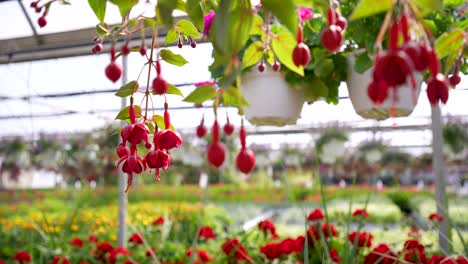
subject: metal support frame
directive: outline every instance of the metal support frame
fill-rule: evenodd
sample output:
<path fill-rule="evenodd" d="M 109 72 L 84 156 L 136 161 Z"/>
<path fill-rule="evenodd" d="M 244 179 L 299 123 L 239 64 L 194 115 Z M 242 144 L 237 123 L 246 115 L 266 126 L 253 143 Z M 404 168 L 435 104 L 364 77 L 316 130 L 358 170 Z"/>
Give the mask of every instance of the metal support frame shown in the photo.
<path fill-rule="evenodd" d="M 127 196 L 125 192 L 126 179 L 127 175 L 119 167 L 118 174 L 118 232 L 117 236 L 118 240 L 118 246 L 125 247 L 126 241 L 126 229 L 127 207 Z M 127 82 L 128 59 L 127 56 L 123 56 L 123 70 L 122 83 L 124 86 Z M 121 103 L 123 109 L 126 105 L 126 98 L 122 98 Z M 122 142 L 122 140 L 120 137 L 119 141 Z"/>
<path fill-rule="evenodd" d="M 435 174 L 436 182 L 436 199 L 437 213 L 445 218 L 446 220 L 441 222 L 439 226 L 439 247 L 442 253 L 446 255 L 450 253 L 450 247 L 451 239 L 448 221 L 449 217 L 448 212 L 449 210 L 448 205 L 448 201 L 446 193 L 446 183 L 444 175 L 443 146 L 442 128 L 443 124 L 439 104 L 431 108 L 432 127 L 433 141 L 432 145 L 433 153 L 433 173 Z"/>

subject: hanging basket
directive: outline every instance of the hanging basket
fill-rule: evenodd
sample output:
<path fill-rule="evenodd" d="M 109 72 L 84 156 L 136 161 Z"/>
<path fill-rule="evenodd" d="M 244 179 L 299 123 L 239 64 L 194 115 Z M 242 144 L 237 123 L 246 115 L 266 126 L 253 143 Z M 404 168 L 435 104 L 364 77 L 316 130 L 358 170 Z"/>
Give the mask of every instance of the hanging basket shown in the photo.
<path fill-rule="evenodd" d="M 245 115 L 249 122 L 255 125 L 262 126 L 282 126 L 296 124 L 297 120 L 300 116 L 303 105 L 305 101 L 303 97 L 302 91 L 291 88 L 280 72 L 274 72 L 271 68 L 267 67 L 264 72 L 259 72 L 255 66 L 252 71 L 247 73 L 242 76 L 242 85 L 241 90 L 243 95 L 251 106 L 244 108 Z"/>
<path fill-rule="evenodd" d="M 413 89 L 409 83 L 401 86 L 396 89 L 390 89 L 388 97 L 382 104 L 378 105 L 372 102 L 367 93 L 367 88 L 372 78 L 373 66 L 362 74 L 358 73 L 354 70 L 355 59 L 355 55 L 353 54 L 348 57 L 348 76 L 346 81 L 350 99 L 357 114 L 364 118 L 382 120 L 389 118 L 391 114 L 392 103 L 395 111 L 394 112 L 393 117 L 400 117 L 409 116 L 415 108 L 420 93 L 423 77 L 420 73 L 415 74 L 416 84 L 416 89 Z M 397 91 L 397 100 L 393 102 L 393 91 Z"/>

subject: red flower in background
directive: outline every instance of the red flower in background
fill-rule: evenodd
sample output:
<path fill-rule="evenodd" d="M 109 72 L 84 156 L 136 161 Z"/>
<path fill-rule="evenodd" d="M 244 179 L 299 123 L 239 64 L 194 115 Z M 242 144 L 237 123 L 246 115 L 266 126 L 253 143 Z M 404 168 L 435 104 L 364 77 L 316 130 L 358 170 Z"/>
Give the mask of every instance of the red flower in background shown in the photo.
<path fill-rule="evenodd" d="M 106 242 L 102 242 L 102 243 L 98 245 L 97 250 L 101 252 L 106 253 L 112 251 L 114 248 L 110 243 Z"/>
<path fill-rule="evenodd" d="M 80 238 L 73 238 L 70 243 L 71 246 L 75 246 L 79 248 L 82 248 L 84 243 L 83 242 Z"/>
<path fill-rule="evenodd" d="M 316 227 L 315 225 L 310 227 L 307 232 L 308 240 L 309 245 L 313 245 L 314 241 L 319 241 L 322 234 L 323 234 L 324 238 L 327 238 L 332 236 L 336 236 L 339 234 L 338 233 L 333 224 L 322 224 L 321 229 Z"/>
<path fill-rule="evenodd" d="M 279 238 L 276 232 L 276 229 L 274 225 L 270 220 L 266 219 L 267 220 L 260 221 L 257 226 L 258 226 L 259 230 L 263 231 L 263 232 L 266 236 L 269 231 L 271 234 L 273 239 Z"/>
<path fill-rule="evenodd" d="M 348 235 L 348 238 L 351 243 L 354 244 L 357 235 L 357 246 L 358 248 L 365 247 L 371 247 L 372 243 L 372 238 L 373 238 L 372 234 L 366 232 L 362 232 L 358 234 L 357 231 L 354 231 Z"/>
<path fill-rule="evenodd" d="M 201 238 L 208 240 L 209 239 L 215 239 L 216 237 L 212 228 L 208 226 L 204 226 L 200 228 L 198 232 L 198 236 L 199 240 Z"/>
<path fill-rule="evenodd" d="M 389 246 L 385 244 L 380 244 L 371 251 L 365 258 L 364 260 L 364 264 L 373 264 L 378 262 L 380 264 L 392 264 L 396 263 L 395 258 L 396 260 L 396 255 L 392 252 Z"/>
<path fill-rule="evenodd" d="M 457 264 L 457 263 L 453 258 L 447 257 L 443 255 L 433 255 L 427 262 L 427 264 Z"/>
<path fill-rule="evenodd" d="M 444 221 L 444 217 L 436 213 L 433 213 L 429 215 L 428 219 L 431 221 L 436 221 L 440 222 Z"/>
<path fill-rule="evenodd" d="M 156 250 L 153 246 L 151 249 L 146 251 L 145 255 L 148 257 L 150 257 L 155 256 L 156 252 Z"/>
<path fill-rule="evenodd" d="M 132 255 L 124 248 L 122 247 L 118 247 L 114 250 L 110 251 L 109 256 L 109 263 L 111 264 L 115 264 L 118 258 L 118 255 L 128 256 Z"/>
<path fill-rule="evenodd" d="M 325 216 L 321 209 L 317 209 L 313 210 L 308 216 L 307 219 L 308 221 L 312 221 L 323 220 Z"/>
<path fill-rule="evenodd" d="M 338 251 L 335 249 L 330 249 L 329 254 L 330 254 L 330 258 L 331 258 L 333 262 L 338 263 L 340 263 L 341 260 L 338 255 Z"/>
<path fill-rule="evenodd" d="M 162 216 L 158 218 L 152 222 L 152 225 L 163 225 L 165 221 L 165 220 Z"/>
<path fill-rule="evenodd" d="M 364 209 L 356 209 L 353 213 L 352 215 L 355 216 L 361 216 L 365 218 L 369 217 L 369 216 L 368 212 Z"/>
<path fill-rule="evenodd" d="M 137 233 L 133 233 L 135 234 L 132 234 L 128 241 L 137 245 L 142 245 L 143 243 L 143 239 L 141 235 Z"/>
<path fill-rule="evenodd" d="M 405 241 L 402 252 L 404 255 L 404 259 L 409 262 L 414 263 L 426 263 L 426 258 L 424 250 L 424 245 L 422 245 L 419 241 L 414 239 L 410 239 L 410 240 Z"/>
<path fill-rule="evenodd" d="M 55 256 L 51 262 L 50 264 L 71 264 L 71 263 L 66 257 L 60 256 Z"/>
<path fill-rule="evenodd" d="M 241 260 L 253 263 L 252 259 L 248 256 L 247 252 L 244 247 L 240 245 L 239 241 L 236 237 L 235 239 L 230 239 L 226 240 L 226 242 L 222 244 L 222 249 L 225 254 L 232 257 L 237 260 Z"/>
<path fill-rule="evenodd" d="M 468 264 L 468 259 L 466 257 L 460 256 L 456 258 L 456 260 L 457 264 Z"/>
<path fill-rule="evenodd" d="M 92 235 L 91 234 L 88 238 L 88 242 L 98 243 L 96 242 L 98 242 L 98 238 L 96 236 Z"/>
<path fill-rule="evenodd" d="M 197 249 L 196 252 L 198 258 L 201 262 L 194 261 L 194 263 L 204 263 L 212 261 L 212 259 L 209 254 L 205 250 L 201 250 Z M 186 253 L 186 256 L 189 257 L 192 255 L 192 250 L 193 249 L 189 248 Z"/>
<path fill-rule="evenodd" d="M 13 259 L 21 263 L 26 262 L 31 262 L 31 258 L 30 254 L 26 251 L 18 251 L 15 255 Z"/>
<path fill-rule="evenodd" d="M 305 238 L 303 237 L 305 236 L 300 236 L 295 239 L 287 238 L 282 241 L 278 243 L 270 243 L 265 245 L 260 248 L 260 252 L 264 254 L 269 260 L 273 260 L 278 258 L 282 255 L 288 255 L 294 253 L 299 253 L 303 251 Z"/>

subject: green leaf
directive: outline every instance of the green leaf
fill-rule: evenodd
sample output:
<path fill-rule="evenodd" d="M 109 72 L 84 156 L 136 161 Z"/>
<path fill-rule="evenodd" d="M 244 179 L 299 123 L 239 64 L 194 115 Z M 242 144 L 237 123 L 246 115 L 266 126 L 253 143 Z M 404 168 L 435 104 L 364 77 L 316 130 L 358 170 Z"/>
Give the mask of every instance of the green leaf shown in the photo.
<path fill-rule="evenodd" d="M 107 28 L 107 24 L 101 23 L 102 24 L 97 24 L 96 27 L 96 31 L 100 36 L 104 36 L 108 34 L 109 33 Z"/>
<path fill-rule="evenodd" d="M 171 84 L 170 83 L 168 89 L 166 93 L 169 94 L 180 95 L 178 96 L 184 97 L 183 93 L 175 86 Z"/>
<path fill-rule="evenodd" d="M 198 30 L 190 21 L 183 19 L 181 20 L 180 20 L 176 23 L 176 27 L 178 30 L 186 35 L 190 36 L 190 37 L 195 39 L 200 37 L 200 34 Z"/>
<path fill-rule="evenodd" d="M 107 0 L 88 0 L 88 3 L 91 8 L 98 19 L 102 24 L 104 22 L 105 14 L 106 10 Z"/>
<path fill-rule="evenodd" d="M 186 8 L 186 3 L 182 0 L 176 0 L 176 7 L 175 9 L 185 13 L 187 13 Z"/>
<path fill-rule="evenodd" d="M 151 28 L 157 25 L 157 21 L 156 17 L 153 17 L 149 18 L 144 18 L 144 27 L 149 27 Z"/>
<path fill-rule="evenodd" d="M 409 0 L 414 2 L 419 11 L 421 15 L 421 16 L 425 16 L 431 12 L 440 10 L 442 6 L 442 2 L 439 0 Z"/>
<path fill-rule="evenodd" d="M 353 11 L 353 12 L 350 17 L 351 21 L 371 16 L 380 13 L 384 12 L 389 10 L 392 6 L 393 1 L 391 0 L 381 0 L 377 1 L 373 0 L 361 0 L 358 4 Z"/>
<path fill-rule="evenodd" d="M 160 115 L 153 115 L 152 119 L 155 123 L 158 128 L 161 129 L 165 129 L 165 126 L 164 117 Z M 174 126 L 173 126 L 171 122 L 170 126 L 170 130 L 175 130 Z"/>
<path fill-rule="evenodd" d="M 251 35 L 258 35 L 262 36 L 266 34 L 265 33 L 263 29 L 263 25 L 264 23 L 262 17 L 257 14 L 254 14 L 253 17 L 252 26 L 249 33 Z"/>
<path fill-rule="evenodd" d="M 199 0 L 187 0 L 185 6 L 186 9 L 189 17 L 200 30 L 203 30 L 204 26 L 204 17 L 203 10 L 201 4 Z"/>
<path fill-rule="evenodd" d="M 200 104 L 208 100 L 210 100 L 214 98 L 216 94 L 216 89 L 211 85 L 204 85 L 197 88 L 186 97 L 183 101 L 198 104 Z"/>
<path fill-rule="evenodd" d="M 130 118 L 129 113 L 129 106 L 127 106 L 120 111 L 115 119 L 118 120 L 126 120 Z M 134 105 L 135 115 L 136 119 L 137 118 L 141 117 L 142 110 L 139 105 Z"/>
<path fill-rule="evenodd" d="M 155 130 L 155 129 L 154 125 L 150 122 L 147 122 L 146 124 L 149 130 L 150 135 L 151 134 L 154 134 Z"/>
<path fill-rule="evenodd" d="M 163 49 L 161 50 L 160 51 L 160 55 L 162 59 L 168 63 L 178 66 L 182 66 L 189 62 L 182 56 L 178 54 L 174 54 L 171 50 L 167 49 Z"/>
<path fill-rule="evenodd" d="M 367 53 L 362 53 L 356 57 L 355 65 L 354 66 L 354 70 L 358 73 L 362 74 L 363 73 L 367 70 L 372 67 L 373 63 L 371 59 L 368 55 Z"/>
<path fill-rule="evenodd" d="M 247 107 L 250 105 L 249 104 L 245 98 L 241 95 L 240 90 L 235 87 L 231 86 L 229 87 L 223 91 L 222 96 L 222 104 L 225 106 L 230 106 L 239 108 L 240 107 Z"/>
<path fill-rule="evenodd" d="M 282 31 L 275 36 L 272 40 L 271 45 L 272 43 L 272 48 L 275 54 L 281 63 L 294 72 L 304 77 L 304 71 L 303 67 L 297 67 L 294 63 L 292 59 L 292 55 L 293 51 L 297 44 L 296 38 L 288 31 Z"/>
<path fill-rule="evenodd" d="M 118 6 L 120 13 L 121 17 L 123 18 L 128 15 L 128 14 L 133 7 L 134 6 L 138 3 L 138 0 L 108 0 L 112 3 Z"/>
<path fill-rule="evenodd" d="M 468 19 L 465 19 L 455 24 L 455 26 L 464 30 L 467 30 L 468 28 Z"/>
<path fill-rule="evenodd" d="M 139 85 L 137 81 L 130 81 L 130 82 L 121 87 L 115 94 L 116 96 L 121 97 L 125 97 L 129 96 L 139 89 Z"/>
<path fill-rule="evenodd" d="M 326 77 L 334 70 L 334 66 L 333 61 L 331 58 L 327 58 L 319 61 L 315 64 L 316 67 L 314 68 L 316 76 L 321 78 Z"/>
<path fill-rule="evenodd" d="M 217 11 L 212 27 L 211 32 L 213 39 L 212 43 L 216 51 L 223 55 L 228 56 L 238 52 L 248 40 L 253 18 L 251 11 L 251 3 L 247 0 L 222 0 L 219 5 Z"/>
<path fill-rule="evenodd" d="M 328 96 L 328 88 L 324 82 L 320 79 L 315 77 L 310 80 L 304 88 L 304 97 L 307 102 L 312 102 L 316 101 L 321 98 L 324 98 Z"/>
<path fill-rule="evenodd" d="M 435 49 L 439 59 L 441 59 L 454 52 L 458 52 L 463 45 L 464 39 L 464 31 L 461 29 L 455 29 L 450 32 L 447 32 L 438 37 L 435 42 Z"/>
<path fill-rule="evenodd" d="M 165 43 L 168 44 L 173 42 L 177 40 L 179 36 L 179 35 L 176 29 L 172 28 L 174 29 L 171 29 L 167 32 L 166 37 Z"/>
<path fill-rule="evenodd" d="M 177 6 L 177 1 L 171 0 L 158 0 L 156 10 L 156 16 L 160 18 L 164 25 L 170 28 L 173 26 L 173 18 L 172 14 L 174 10 Z"/>
<path fill-rule="evenodd" d="M 298 22 L 299 20 L 295 5 L 292 0 L 263 0 L 261 2 L 264 8 L 271 11 L 278 20 L 289 29 L 290 33 L 291 31 L 295 37 L 297 34 Z"/>
<path fill-rule="evenodd" d="M 244 69 L 255 64 L 260 61 L 264 53 L 264 49 L 263 44 L 259 41 L 255 41 L 246 49 L 243 55 L 242 62 L 242 68 Z"/>

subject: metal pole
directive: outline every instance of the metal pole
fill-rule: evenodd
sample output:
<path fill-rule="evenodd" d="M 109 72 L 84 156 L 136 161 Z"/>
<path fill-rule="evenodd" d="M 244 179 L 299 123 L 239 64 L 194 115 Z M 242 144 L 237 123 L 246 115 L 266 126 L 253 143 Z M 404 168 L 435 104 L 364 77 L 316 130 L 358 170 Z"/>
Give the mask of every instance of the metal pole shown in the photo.
<path fill-rule="evenodd" d="M 127 174 L 123 173 L 121 169 L 119 169 L 118 174 L 118 237 L 118 246 L 125 247 L 126 241 L 126 227 L 127 205 L 127 196 L 125 192 Z M 127 62 L 128 59 L 127 56 L 123 56 L 123 68 L 122 85 L 125 85 L 127 82 L 127 71 L 128 67 Z M 126 105 L 126 98 L 122 98 L 121 102 L 121 106 L 123 109 Z M 122 142 L 120 137 L 119 141 Z M 125 122 L 122 123 L 125 124 Z"/>
<path fill-rule="evenodd" d="M 443 148 L 442 123 L 441 113 L 439 105 L 431 107 L 432 128 L 433 140 L 432 144 L 433 152 L 433 173 L 435 174 L 436 182 L 436 199 L 437 213 L 445 218 L 446 220 L 441 222 L 439 228 L 439 245 L 440 249 L 443 254 L 449 254 L 450 244 L 450 235 L 448 221 L 449 218 L 448 213 L 448 202 L 446 192 L 446 184 L 444 174 Z"/>

